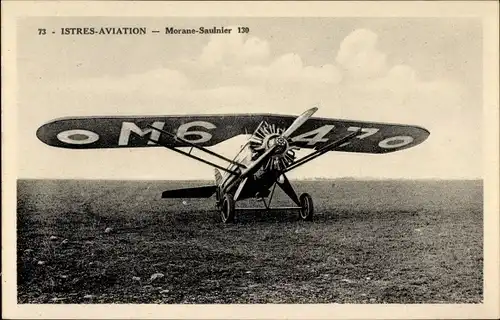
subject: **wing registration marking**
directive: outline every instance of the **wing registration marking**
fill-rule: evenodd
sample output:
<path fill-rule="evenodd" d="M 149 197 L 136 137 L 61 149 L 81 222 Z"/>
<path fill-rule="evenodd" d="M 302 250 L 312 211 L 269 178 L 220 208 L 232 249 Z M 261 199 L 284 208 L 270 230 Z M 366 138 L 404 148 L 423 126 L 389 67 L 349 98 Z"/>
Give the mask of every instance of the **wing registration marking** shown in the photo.
<path fill-rule="evenodd" d="M 177 133 L 176 135 L 180 138 L 184 139 L 192 143 L 202 143 L 207 142 L 212 139 L 212 134 L 205 131 L 189 131 L 190 128 L 195 127 L 202 127 L 209 130 L 217 128 L 214 124 L 206 121 L 194 121 L 187 123 L 183 124 L 177 129 Z M 193 139 L 192 136 L 198 136 L 198 139 Z"/>
<path fill-rule="evenodd" d="M 334 125 L 325 125 L 321 127 L 302 134 L 298 135 L 291 139 L 294 142 L 307 142 L 308 146 L 313 146 L 319 142 L 327 142 L 328 140 L 327 138 L 323 138 L 334 128 Z"/>
<path fill-rule="evenodd" d="M 119 117 L 86 117 L 57 119 L 41 126 L 37 131 L 37 137 L 46 144 L 57 147 L 79 149 L 118 148 L 153 147 L 165 142 L 174 147 L 186 147 L 188 142 L 206 147 L 214 145 L 241 134 L 253 132 L 264 121 L 275 126 L 275 130 L 288 127 L 297 117 L 266 114 L 243 114 L 241 115 L 201 115 L 179 116 L 141 116 Z M 357 131 L 357 136 L 348 142 L 343 143 L 332 151 L 371 153 L 385 153 L 407 148 L 419 144 L 427 138 L 429 132 L 422 128 L 407 125 L 384 123 L 374 123 L 321 118 L 310 118 L 303 126 L 301 130 L 290 137 L 290 141 L 300 148 L 315 149 L 319 146 L 329 143 L 346 134 Z M 154 129 L 164 130 L 178 137 L 177 140 Z"/>
<path fill-rule="evenodd" d="M 63 131 L 57 134 L 57 139 L 62 142 L 70 144 L 76 144 L 80 145 L 93 143 L 99 140 L 99 135 L 91 131 L 87 130 L 78 129 L 69 130 Z"/>
<path fill-rule="evenodd" d="M 407 145 L 413 142 L 414 138 L 410 136 L 396 136 L 394 137 L 386 138 L 378 143 L 379 147 L 387 149 L 390 149 L 402 147 Z"/>

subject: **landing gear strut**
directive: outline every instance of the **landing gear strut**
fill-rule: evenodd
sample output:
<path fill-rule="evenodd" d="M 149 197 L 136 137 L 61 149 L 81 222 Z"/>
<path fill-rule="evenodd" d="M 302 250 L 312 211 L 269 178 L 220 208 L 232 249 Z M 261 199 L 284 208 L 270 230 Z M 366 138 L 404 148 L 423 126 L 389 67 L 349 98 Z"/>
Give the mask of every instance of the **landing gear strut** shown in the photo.
<path fill-rule="evenodd" d="M 239 211 L 259 211 L 257 212 L 276 210 L 299 210 L 299 218 L 304 221 L 312 221 L 314 213 L 314 209 L 312 197 L 307 193 L 303 193 L 298 197 L 288 179 L 283 175 L 281 179 L 278 179 L 273 185 L 267 202 L 264 195 L 260 198 L 258 193 L 256 197 L 262 201 L 265 208 L 238 208 Z M 222 194 L 221 190 L 218 188 L 216 192 L 216 205 L 221 215 L 221 221 L 224 223 L 230 223 L 235 221 L 235 213 L 236 211 L 235 204 L 238 199 L 230 193 Z M 280 187 L 290 199 L 294 202 L 295 206 L 281 207 L 271 207 L 271 203 L 275 192 L 276 184 Z"/>

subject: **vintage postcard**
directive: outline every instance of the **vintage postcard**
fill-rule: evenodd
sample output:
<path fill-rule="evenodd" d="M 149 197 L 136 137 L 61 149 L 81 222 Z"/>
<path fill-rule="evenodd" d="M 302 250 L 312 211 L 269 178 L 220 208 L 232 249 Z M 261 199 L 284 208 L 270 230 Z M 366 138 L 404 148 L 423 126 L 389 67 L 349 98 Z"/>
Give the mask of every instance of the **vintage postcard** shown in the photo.
<path fill-rule="evenodd" d="M 2 143 L 2 200 L 3 310 L 6 318 L 300 318 L 495 318 L 499 316 L 498 189 L 498 2 L 449 2 L 2 2 Z"/>

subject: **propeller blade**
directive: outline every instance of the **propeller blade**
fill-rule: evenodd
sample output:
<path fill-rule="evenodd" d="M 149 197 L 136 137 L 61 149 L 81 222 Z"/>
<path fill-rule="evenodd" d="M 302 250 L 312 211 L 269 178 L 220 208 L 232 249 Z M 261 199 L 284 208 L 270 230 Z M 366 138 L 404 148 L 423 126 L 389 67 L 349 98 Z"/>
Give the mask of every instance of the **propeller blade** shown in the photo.
<path fill-rule="evenodd" d="M 318 109 L 317 107 L 314 107 L 310 109 L 301 114 L 290 126 L 282 135 L 283 137 L 287 138 L 292 134 L 310 118 Z"/>

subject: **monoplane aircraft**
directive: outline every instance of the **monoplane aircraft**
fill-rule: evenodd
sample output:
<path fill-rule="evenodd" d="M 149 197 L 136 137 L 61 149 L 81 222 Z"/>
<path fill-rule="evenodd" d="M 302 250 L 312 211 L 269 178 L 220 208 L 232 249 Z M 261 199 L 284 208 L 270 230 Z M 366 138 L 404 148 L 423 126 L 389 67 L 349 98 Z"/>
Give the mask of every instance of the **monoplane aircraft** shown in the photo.
<path fill-rule="evenodd" d="M 279 209 L 298 210 L 300 219 L 308 221 L 312 220 L 314 212 L 312 197 L 307 192 L 298 196 L 287 177 L 287 173 L 330 151 L 382 154 L 402 150 L 418 145 L 429 136 L 429 131 L 420 127 L 396 124 L 378 123 L 311 117 L 318 109 L 314 106 L 297 117 L 286 115 L 266 114 L 185 115 L 179 116 L 84 117 L 56 119 L 40 127 L 37 131 L 37 136 L 42 142 L 55 147 L 78 149 L 154 147 L 161 146 L 190 158 L 198 160 L 215 168 L 215 185 L 164 191 L 161 198 L 209 198 L 215 194 L 216 205 L 221 214 L 222 223 L 235 222 L 236 202 L 244 199 L 255 198 L 261 200 L 264 206 L 263 210 Z M 232 160 L 207 148 L 236 136 L 246 134 L 249 138 Z M 295 206 L 285 207 L 270 207 L 276 185 L 292 200 Z M 224 162 L 223 166 L 192 153 L 195 148 Z M 295 151 L 302 148 L 313 150 L 308 155 L 298 158 Z"/>

